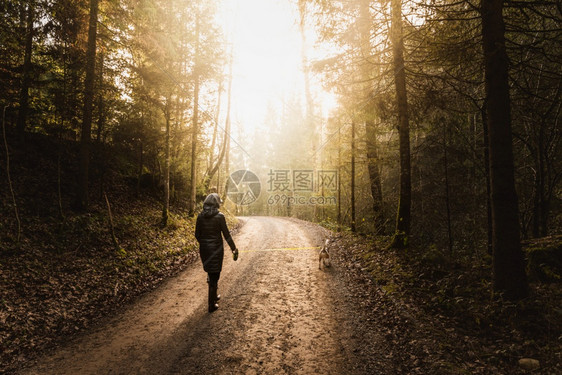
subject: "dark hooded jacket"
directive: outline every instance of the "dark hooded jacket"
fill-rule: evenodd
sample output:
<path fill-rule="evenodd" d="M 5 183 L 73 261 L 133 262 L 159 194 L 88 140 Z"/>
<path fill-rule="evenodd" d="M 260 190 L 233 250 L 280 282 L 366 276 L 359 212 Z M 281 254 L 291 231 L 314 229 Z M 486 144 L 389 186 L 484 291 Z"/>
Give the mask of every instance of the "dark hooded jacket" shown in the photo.
<path fill-rule="evenodd" d="M 204 202 L 203 209 L 197 218 L 196 223 L 195 236 L 200 245 L 200 254 L 204 270 L 210 273 L 216 273 L 221 272 L 224 254 L 223 240 L 222 235 L 233 251 L 236 247 L 229 232 L 224 215 L 219 211 L 220 203 L 220 197 L 215 192 L 206 197 Z"/>

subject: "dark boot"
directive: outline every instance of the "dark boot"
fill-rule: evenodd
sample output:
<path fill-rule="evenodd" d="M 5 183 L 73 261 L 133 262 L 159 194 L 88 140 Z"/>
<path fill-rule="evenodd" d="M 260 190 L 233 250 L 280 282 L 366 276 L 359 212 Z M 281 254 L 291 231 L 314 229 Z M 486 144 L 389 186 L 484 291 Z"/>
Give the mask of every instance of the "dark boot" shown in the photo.
<path fill-rule="evenodd" d="M 217 303 L 217 288 L 218 287 L 209 285 L 208 305 L 208 309 L 209 313 L 216 311 L 219 307 Z"/>

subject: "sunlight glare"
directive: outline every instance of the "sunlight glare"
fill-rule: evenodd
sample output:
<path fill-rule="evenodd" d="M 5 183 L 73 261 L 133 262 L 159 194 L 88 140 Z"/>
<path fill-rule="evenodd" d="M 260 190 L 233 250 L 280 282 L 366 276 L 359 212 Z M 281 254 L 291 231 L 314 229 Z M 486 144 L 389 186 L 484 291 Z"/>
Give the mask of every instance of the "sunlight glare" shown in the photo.
<path fill-rule="evenodd" d="M 300 97 L 304 102 L 304 78 L 301 55 L 302 41 L 298 24 L 299 14 L 294 1 L 288 0 L 222 0 L 222 11 L 221 18 L 228 42 L 232 45 L 234 59 L 233 68 L 232 113 L 235 124 L 239 123 L 244 134 L 251 135 L 258 131 L 266 131 L 263 124 L 268 106 L 280 112 L 284 101 L 288 98 Z M 330 94 L 321 92 L 320 85 L 311 81 L 311 88 L 324 115 L 336 105 L 334 97 Z"/>

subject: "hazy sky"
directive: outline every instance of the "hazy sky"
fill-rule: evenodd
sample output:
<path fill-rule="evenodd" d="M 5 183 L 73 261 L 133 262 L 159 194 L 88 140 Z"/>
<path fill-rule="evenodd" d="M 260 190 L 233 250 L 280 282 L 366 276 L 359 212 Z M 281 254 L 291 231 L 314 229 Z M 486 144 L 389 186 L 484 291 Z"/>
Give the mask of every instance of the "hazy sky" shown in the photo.
<path fill-rule="evenodd" d="M 304 98 L 304 80 L 301 61 L 301 37 L 298 24 L 298 13 L 295 0 L 222 0 L 222 10 L 223 26 L 228 38 L 233 44 L 234 59 L 233 74 L 233 106 L 234 126 L 241 126 L 248 135 L 263 127 L 263 121 L 268 105 L 280 110 L 284 99 L 298 94 Z M 235 128 L 232 135 L 236 134 Z"/>
<path fill-rule="evenodd" d="M 297 90 L 302 79 L 300 55 L 301 45 L 299 32 L 293 5 L 290 0 L 223 0 L 225 15 L 225 31 L 229 40 L 233 43 L 234 61 L 233 72 L 234 76 L 233 89 L 233 112 L 246 129 L 254 128 L 262 121 L 268 101 L 282 101 L 284 95 L 293 90 Z"/>

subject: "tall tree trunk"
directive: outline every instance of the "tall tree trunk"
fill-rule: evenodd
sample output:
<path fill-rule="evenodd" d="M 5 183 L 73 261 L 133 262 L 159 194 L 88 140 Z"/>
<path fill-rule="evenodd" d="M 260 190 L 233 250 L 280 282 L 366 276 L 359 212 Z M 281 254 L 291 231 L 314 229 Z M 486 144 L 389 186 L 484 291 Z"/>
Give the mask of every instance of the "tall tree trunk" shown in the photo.
<path fill-rule="evenodd" d="M 453 247 L 452 224 L 451 216 L 450 199 L 449 172 L 448 170 L 449 166 L 448 157 L 448 138 L 449 126 L 445 121 L 444 128 L 444 132 L 443 136 L 444 148 L 443 150 L 444 162 L 445 193 L 446 216 L 447 222 L 448 246 L 449 254 L 452 255 L 453 253 Z"/>
<path fill-rule="evenodd" d="M 79 158 L 79 173 L 78 204 L 79 208 L 86 210 L 89 204 L 88 193 L 89 181 L 88 183 L 92 118 L 92 111 L 94 95 L 95 68 L 98 6 L 98 0 L 90 0 L 90 6 L 88 42 L 86 57 L 86 69 L 84 99 L 84 109 L 81 133 L 81 140 Z"/>
<path fill-rule="evenodd" d="M 199 108 L 199 97 L 200 81 L 198 69 L 199 69 L 199 35 L 200 29 L 199 14 L 197 14 L 195 35 L 196 41 L 194 75 L 194 92 L 193 107 L 192 128 L 191 163 L 190 174 L 191 178 L 190 193 L 189 206 L 188 210 L 190 216 L 194 215 L 196 202 L 196 177 L 197 155 L 198 124 Z"/>
<path fill-rule="evenodd" d="M 16 243 L 20 244 L 19 243 L 21 238 L 21 222 L 14 190 L 12 183 L 11 177 L 10 166 L 10 158 L 9 149 L 7 141 L 6 132 L 5 117 L 7 106 L 4 106 L 2 112 L 2 129 L 3 141 L 5 150 L 6 158 L 6 167 L 5 167 L 7 179 L 13 206 L 17 225 Z"/>
<path fill-rule="evenodd" d="M 493 284 L 496 291 L 503 292 L 508 299 L 516 300 L 525 297 L 528 292 L 528 288 L 523 255 L 520 242 L 520 231 L 518 219 L 518 205 L 515 187 L 510 108 L 510 100 L 508 78 L 508 59 L 505 47 L 505 30 L 502 12 L 503 6 L 503 0 L 482 0 L 481 5 L 483 51 L 484 51 L 485 77 L 489 139 L 491 190 L 492 222 L 493 228 Z"/>
<path fill-rule="evenodd" d="M 304 78 L 304 89 L 306 109 L 305 117 L 307 127 L 311 127 L 314 135 L 316 132 L 314 118 L 314 102 L 310 87 L 310 72 L 306 48 L 306 31 L 307 1 L 303 0 L 299 0 L 298 4 L 299 10 L 299 27 L 301 39 L 301 62 Z M 313 147 L 312 151 L 315 156 L 316 152 L 316 143 L 314 142 L 312 146 Z"/>
<path fill-rule="evenodd" d="M 545 195 L 544 191 L 542 197 L 541 195 L 541 200 L 540 204 L 541 210 L 540 209 L 541 215 L 541 227 L 540 236 L 543 237 L 548 236 L 548 222 L 550 206 L 550 202 L 549 201 Z"/>
<path fill-rule="evenodd" d="M 168 221 L 169 211 L 170 189 L 170 101 L 171 99 L 169 95 L 166 100 L 165 111 L 166 130 L 165 137 L 165 150 L 164 185 L 164 191 L 162 217 L 162 225 L 166 226 Z"/>
<path fill-rule="evenodd" d="M 232 82 L 232 58 L 230 62 L 229 72 L 229 76 L 227 92 L 227 109 L 223 139 L 223 141 L 219 155 L 216 163 L 210 170 L 207 177 L 205 186 L 208 192 L 210 183 L 214 176 L 219 170 L 222 163 L 227 152 L 227 145 L 230 133 L 231 121 L 231 104 Z M 220 181 L 217 184 L 217 192 L 218 194 L 219 185 Z M 217 120 L 216 126 L 218 123 L 218 115 Z"/>
<path fill-rule="evenodd" d="M 356 220 L 355 199 L 355 141 L 355 120 L 352 120 L 351 137 L 351 231 L 356 233 Z"/>
<path fill-rule="evenodd" d="M 366 152 L 371 193 L 373 200 L 374 228 L 376 234 L 384 234 L 384 228 L 383 200 L 382 191 L 382 182 L 378 149 L 378 141 L 376 135 L 376 126 L 374 120 L 367 120 L 365 124 L 366 128 L 366 138 L 367 143 L 366 148 Z"/>
<path fill-rule="evenodd" d="M 68 64 L 70 78 L 69 83 L 68 97 L 65 104 L 68 108 L 68 118 L 70 122 L 71 129 L 75 132 L 76 135 L 74 140 L 77 140 L 80 133 L 80 123 L 79 119 L 80 115 L 80 102 L 79 104 L 81 82 L 80 77 L 80 68 L 82 65 L 80 54 L 78 50 L 78 36 L 74 34 L 69 50 L 69 66 Z"/>
<path fill-rule="evenodd" d="M 144 165 L 143 139 L 141 137 L 138 142 L 139 144 L 139 159 L 137 176 L 136 195 L 139 196 L 140 194 L 141 183 Z"/>
<path fill-rule="evenodd" d="M 490 164 L 489 147 L 488 138 L 489 140 L 488 122 L 486 108 L 488 104 L 484 103 L 484 106 L 481 110 L 482 123 L 483 127 L 484 145 L 484 153 L 486 181 L 486 198 L 487 220 L 487 253 L 492 256 L 493 252 L 493 248 L 492 246 L 493 238 L 492 211 L 491 196 Z"/>
<path fill-rule="evenodd" d="M 535 237 L 542 237 L 547 236 L 548 232 L 547 222 L 548 214 L 548 202 L 546 198 L 546 186 L 545 179 L 546 181 L 545 160 L 545 124 L 541 123 L 539 126 L 539 132 L 537 145 L 535 189 L 535 195 L 536 207 L 534 216 L 535 216 L 534 220 L 536 223 L 536 230 Z"/>
<path fill-rule="evenodd" d="M 410 153 L 409 124 L 406 79 L 403 52 L 403 38 L 402 23 L 401 0 L 391 0 L 392 25 L 391 26 L 391 39 L 393 58 L 394 77 L 398 112 L 399 151 L 400 153 L 400 187 L 395 234 L 391 246 L 397 248 L 408 247 L 408 239 L 410 232 L 411 208 L 411 176 Z"/>
<path fill-rule="evenodd" d="M 231 123 L 231 104 L 232 72 L 231 70 L 233 61 L 233 53 L 231 49 L 230 55 L 229 82 L 227 108 L 225 132 L 225 136 L 226 147 L 224 159 L 224 176 L 225 180 L 224 193 L 224 197 L 226 198 L 228 192 L 228 188 L 230 177 L 229 169 L 230 165 L 230 151 L 231 139 L 230 135 Z"/>
<path fill-rule="evenodd" d="M 96 140 L 98 143 L 101 142 L 101 138 L 102 134 L 105 124 L 106 116 L 104 106 L 104 81 L 103 77 L 104 61 L 104 55 L 103 51 L 100 52 L 99 67 L 99 78 L 98 108 L 99 114 L 97 126 L 96 136 Z"/>
<path fill-rule="evenodd" d="M 67 106 L 67 61 L 68 47 L 66 41 L 62 45 L 63 50 L 62 57 L 62 69 L 63 73 L 62 82 L 62 98 L 60 108 L 60 118 L 57 147 L 57 190 L 58 206 L 60 219 L 64 221 L 65 217 L 62 204 L 61 174 L 62 143 L 62 138 L 65 127 L 65 121 L 68 113 Z"/>
<path fill-rule="evenodd" d="M 472 230 L 471 231 L 471 238 L 469 246 L 471 250 L 471 253 L 475 254 L 481 260 L 480 253 L 476 250 L 478 249 L 477 245 L 480 237 L 477 232 L 479 227 L 478 214 L 479 201 L 477 192 L 479 187 L 477 176 L 477 165 L 479 158 L 477 151 L 479 149 L 479 145 L 477 127 L 477 114 L 468 114 L 468 121 L 470 125 L 472 150 L 472 159 L 470 175 L 471 183 L 471 196 L 472 196 L 470 221 Z"/>
<path fill-rule="evenodd" d="M 338 184 L 337 189 L 337 216 L 338 232 L 341 231 L 341 175 L 341 167 L 342 163 L 341 158 L 341 127 L 338 127 L 338 171 L 337 180 Z"/>
<path fill-rule="evenodd" d="M 303 72 L 304 82 L 305 108 L 305 122 L 304 126 L 306 132 L 310 132 L 314 137 L 310 140 L 311 153 L 312 157 L 310 161 L 312 169 L 316 169 L 318 160 L 322 160 L 321 155 L 317 155 L 321 150 L 318 149 L 317 144 L 318 139 L 314 136 L 318 135 L 317 128 L 317 123 L 315 120 L 315 110 L 314 99 L 311 91 L 310 78 L 310 70 L 307 52 L 306 23 L 307 15 L 307 0 L 298 0 L 299 16 L 299 28 L 301 39 L 301 64 Z M 312 213 L 314 220 L 318 220 L 318 205 L 313 205 L 312 209 L 314 213 Z"/>
<path fill-rule="evenodd" d="M 220 117 L 221 103 L 222 105 L 221 98 L 222 100 L 223 83 L 222 78 L 219 83 L 218 92 L 217 105 L 213 121 L 213 129 L 209 157 L 206 176 L 208 176 L 210 172 L 213 168 L 215 164 L 215 160 L 214 151 L 217 144 L 218 132 L 218 125 Z M 210 182 L 211 178 L 206 178 L 206 188 L 208 189 Z"/>
<path fill-rule="evenodd" d="M 533 205 L 532 224 L 532 236 L 535 238 L 548 236 L 548 223 L 550 200 L 551 194 L 548 193 L 549 168 L 548 147 L 547 135 L 545 133 L 546 124 L 544 120 L 539 124 L 537 124 L 538 129 L 538 133 L 535 147 L 527 146 L 534 159 Z"/>
<path fill-rule="evenodd" d="M 535 161 L 535 169 L 534 184 L 533 205 L 532 228 L 532 237 L 536 238 L 540 237 L 540 179 L 538 170 L 537 165 L 537 161 Z M 526 234 L 524 230 L 523 237 L 525 239 Z"/>
<path fill-rule="evenodd" d="M 228 190 L 230 178 L 230 168 L 229 170 L 230 164 L 230 156 L 231 140 L 229 130 L 227 132 L 226 144 L 225 159 L 224 165 L 225 169 L 224 179 L 225 178 L 224 196 L 226 197 Z M 228 125 L 227 129 L 230 129 L 230 116 L 228 116 L 227 119 L 227 123 Z"/>
<path fill-rule="evenodd" d="M 22 81 L 20 91 L 20 98 L 17 122 L 17 131 L 20 137 L 23 137 L 27 123 L 27 119 L 29 107 L 29 92 L 31 77 L 32 43 L 33 45 L 34 27 L 33 29 L 35 7 L 34 0 L 28 0 L 25 24 L 26 22 L 25 46 L 24 59 L 22 75 Z"/>
<path fill-rule="evenodd" d="M 376 124 L 375 120 L 376 116 L 376 103 L 372 86 L 372 72 L 376 65 L 369 64 L 368 58 L 371 56 L 371 48 L 370 33 L 373 23 L 370 14 L 370 0 L 362 0 L 360 4 L 360 37 L 362 60 L 362 79 L 365 84 L 364 94 L 367 104 L 365 108 L 366 150 L 367 162 L 371 192 L 373 200 L 374 228 L 376 234 L 382 234 L 384 230 L 384 223 L 382 189 L 382 183 L 378 151 L 378 144 Z"/>

